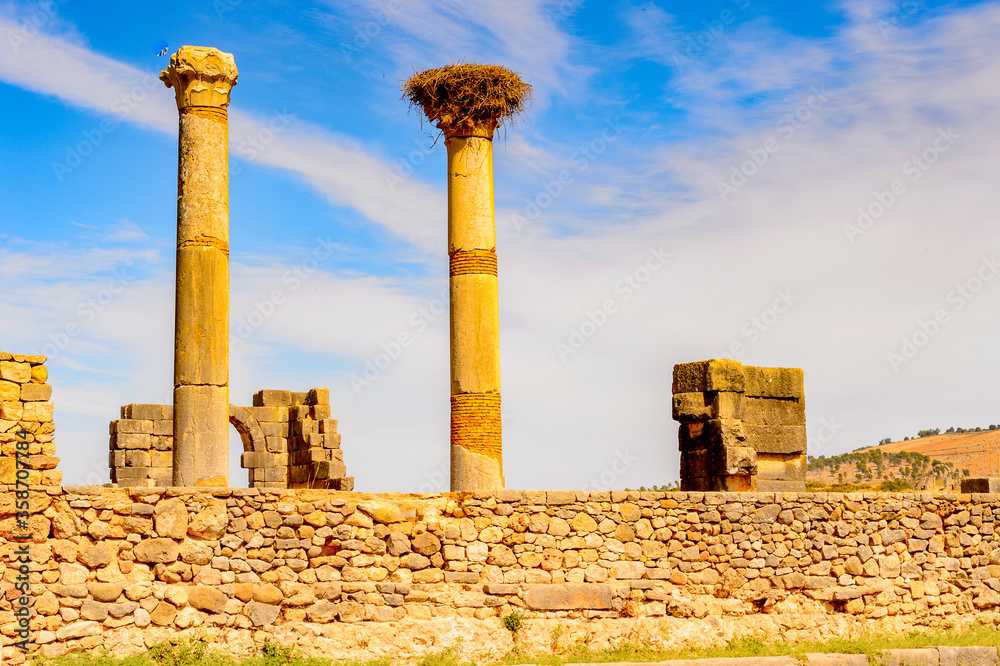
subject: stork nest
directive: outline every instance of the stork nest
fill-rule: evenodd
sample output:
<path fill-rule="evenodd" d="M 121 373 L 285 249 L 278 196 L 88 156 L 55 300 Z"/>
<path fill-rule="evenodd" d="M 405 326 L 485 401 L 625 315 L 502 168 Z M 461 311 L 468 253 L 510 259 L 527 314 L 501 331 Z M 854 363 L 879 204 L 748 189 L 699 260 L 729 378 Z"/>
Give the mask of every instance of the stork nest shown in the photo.
<path fill-rule="evenodd" d="M 416 73 L 402 85 L 403 98 L 409 101 L 411 107 L 418 108 L 443 131 L 471 130 L 486 126 L 491 132 L 497 125 L 507 122 L 513 125 L 513 119 L 522 115 L 527 103 L 532 99 L 531 85 L 523 81 L 519 75 L 502 66 L 460 63 Z"/>

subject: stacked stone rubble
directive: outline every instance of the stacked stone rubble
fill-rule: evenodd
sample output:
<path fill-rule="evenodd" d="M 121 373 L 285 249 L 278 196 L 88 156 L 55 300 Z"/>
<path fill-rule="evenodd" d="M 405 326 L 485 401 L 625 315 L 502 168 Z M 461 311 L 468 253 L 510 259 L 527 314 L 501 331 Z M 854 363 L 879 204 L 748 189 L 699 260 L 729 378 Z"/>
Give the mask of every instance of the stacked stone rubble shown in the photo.
<path fill-rule="evenodd" d="M 229 405 L 229 421 L 238 430 L 244 445 L 240 466 L 248 470 L 250 487 L 264 489 L 295 487 L 352 490 L 354 479 L 346 475 L 336 420 L 331 418 L 328 389 L 323 388 L 302 392 L 283 390 L 261 390 L 254 394 L 252 407 Z M 168 405 L 133 405 L 122 406 L 122 418 L 111 423 L 111 451 L 109 463 L 113 482 L 124 487 L 164 487 L 172 485 L 173 436 L 172 407 Z"/>
<path fill-rule="evenodd" d="M 0 489 L 13 495 L 18 479 L 18 470 L 21 469 L 21 487 L 27 486 L 34 490 L 60 486 L 62 473 L 55 469 L 59 461 L 55 454 L 52 388 L 47 382 L 46 357 L 14 354 L 0 352 Z"/>
<path fill-rule="evenodd" d="M 172 486 L 173 462 L 173 405 L 133 404 L 121 406 L 121 418 L 110 423 L 110 443 L 109 464 L 112 482 L 124 487 Z"/>
<path fill-rule="evenodd" d="M 681 482 L 683 490 L 773 491 L 804 491 L 807 464 L 803 372 L 795 368 L 765 368 L 746 366 L 727 358 L 675 365 L 673 385 L 673 417 L 680 422 L 679 445 L 681 453 Z"/>
<path fill-rule="evenodd" d="M 160 641 L 201 634 L 235 654 L 251 650 L 260 631 L 275 642 L 334 659 L 394 657 L 414 661 L 443 647 L 432 636 L 462 636 L 477 656 L 501 655 L 514 645 L 498 619 L 517 610 L 524 618 L 524 646 L 547 649 L 557 623 L 592 640 L 635 635 L 637 617 L 651 623 L 653 640 L 728 639 L 737 630 L 793 639 L 886 630 L 904 633 L 914 627 L 989 618 L 1000 606 L 1000 496 L 917 493 L 765 493 L 514 491 L 413 496 L 334 494 L 320 490 L 296 490 L 67 487 L 41 496 L 37 510 L 44 539 L 32 546 L 32 640 L 47 655 L 101 646 L 117 654 L 132 653 Z M 13 568 L 0 556 L 0 632 L 5 660 L 13 655 Z M 0 521 L 7 520 L 12 507 L 0 502 Z"/>

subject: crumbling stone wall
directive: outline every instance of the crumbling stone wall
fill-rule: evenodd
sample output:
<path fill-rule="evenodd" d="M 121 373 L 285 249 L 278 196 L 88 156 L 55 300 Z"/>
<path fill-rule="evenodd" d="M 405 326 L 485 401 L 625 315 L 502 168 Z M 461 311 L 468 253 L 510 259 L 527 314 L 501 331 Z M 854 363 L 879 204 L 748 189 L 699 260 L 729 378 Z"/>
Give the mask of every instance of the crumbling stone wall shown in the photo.
<path fill-rule="evenodd" d="M 675 365 L 673 382 L 673 418 L 681 423 L 679 431 L 681 490 L 768 491 L 804 491 L 807 464 L 803 372 L 796 368 L 767 368 L 744 366 L 736 360 L 714 359 L 707 361 Z"/>
<path fill-rule="evenodd" d="M 737 628 L 791 638 L 873 629 L 880 619 L 893 631 L 994 611 L 1000 606 L 1000 498 L 996 495 L 903 494 L 499 491 L 432 495 L 367 495 L 304 489 L 298 490 L 69 487 L 37 498 L 35 543 L 31 547 L 32 640 L 47 654 L 103 646 L 120 655 L 189 632 L 205 632 L 234 651 L 250 649 L 256 632 L 330 658 L 415 657 L 442 648 L 441 638 L 464 636 L 467 650 L 497 656 L 513 645 L 499 618 L 515 610 L 524 615 L 526 627 L 549 627 L 535 637 L 545 645 L 556 622 L 587 637 L 634 634 L 641 617 L 656 642 L 729 635 Z M 13 591 L 12 544 L 2 544 L 0 594 L 0 633 L 9 647 Z M 11 524 L 9 503 L 0 503 L 0 532 Z"/>
<path fill-rule="evenodd" d="M 338 490 L 353 490 L 353 477 L 347 477 L 336 420 L 331 418 L 328 389 L 319 388 L 304 392 L 281 390 L 261 390 L 254 394 L 252 407 L 230 406 L 230 421 L 240 433 L 244 446 L 240 465 L 248 470 L 250 488 L 326 488 Z M 169 405 L 132 404 L 121 407 L 121 418 L 110 423 L 110 465 L 112 482 L 124 487 L 166 487 L 172 485 L 173 459 L 173 408 Z"/>
<path fill-rule="evenodd" d="M 0 488 L 14 497 L 19 481 L 34 488 L 58 487 L 61 482 L 61 472 L 55 469 L 59 461 L 55 454 L 52 388 L 47 382 L 46 357 L 20 355 L 0 352 Z"/>

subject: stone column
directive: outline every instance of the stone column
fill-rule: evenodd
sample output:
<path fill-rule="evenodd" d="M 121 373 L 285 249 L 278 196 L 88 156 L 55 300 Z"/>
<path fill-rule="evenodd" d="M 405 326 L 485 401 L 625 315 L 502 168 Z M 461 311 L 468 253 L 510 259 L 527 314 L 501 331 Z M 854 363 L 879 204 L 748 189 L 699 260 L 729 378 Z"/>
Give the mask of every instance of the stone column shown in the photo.
<path fill-rule="evenodd" d="M 175 316 L 173 485 L 178 486 L 228 486 L 229 379 L 228 168 L 228 107 L 231 88 L 237 81 L 238 72 L 232 55 L 209 47 L 182 46 L 171 58 L 169 67 L 160 74 L 160 79 L 174 89 L 179 113 L 179 137 Z"/>
<path fill-rule="evenodd" d="M 491 490 L 504 488 L 502 468 L 498 290 L 492 163 L 492 141 L 496 122 L 487 122 L 471 127 L 444 130 L 448 157 L 448 215 L 451 357 L 451 490 Z"/>

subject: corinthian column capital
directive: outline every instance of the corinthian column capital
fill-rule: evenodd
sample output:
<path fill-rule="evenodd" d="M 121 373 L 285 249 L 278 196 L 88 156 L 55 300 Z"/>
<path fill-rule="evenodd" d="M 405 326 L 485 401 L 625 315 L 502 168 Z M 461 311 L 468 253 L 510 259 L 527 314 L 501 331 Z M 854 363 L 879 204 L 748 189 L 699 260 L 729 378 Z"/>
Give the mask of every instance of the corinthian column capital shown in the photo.
<path fill-rule="evenodd" d="M 231 88 L 237 83 L 238 73 L 233 55 L 212 47 L 182 46 L 172 55 L 168 68 L 162 71 L 159 77 L 168 88 L 174 87 L 178 109 L 182 110 L 189 107 L 212 107 L 224 109 L 229 105 Z"/>

